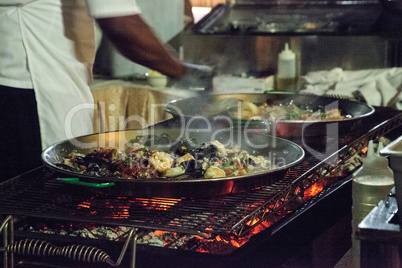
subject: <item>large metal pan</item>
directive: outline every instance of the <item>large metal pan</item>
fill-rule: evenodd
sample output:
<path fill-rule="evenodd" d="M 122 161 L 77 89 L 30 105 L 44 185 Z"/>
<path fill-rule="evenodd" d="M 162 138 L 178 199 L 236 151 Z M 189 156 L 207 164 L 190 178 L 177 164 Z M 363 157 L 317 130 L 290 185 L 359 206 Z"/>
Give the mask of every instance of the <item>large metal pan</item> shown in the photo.
<path fill-rule="evenodd" d="M 90 190 L 98 193 L 122 196 L 155 197 L 170 197 L 174 198 L 189 197 L 208 197 L 241 192 L 267 185 L 282 178 L 288 169 L 303 159 L 304 155 L 303 149 L 295 143 L 279 138 L 247 132 L 235 133 L 231 130 L 195 130 L 156 128 L 122 131 L 90 135 L 79 137 L 73 140 L 68 140 L 57 143 L 44 150 L 42 154 L 42 159 L 46 165 L 55 170 L 61 172 L 58 180 L 62 183 L 75 183 L 71 186 L 76 190 Z M 212 139 L 221 141 L 224 145 L 230 139 L 253 155 L 261 155 L 277 164 L 277 167 L 270 170 L 252 174 L 248 176 L 243 176 L 209 179 L 201 178 L 197 179 L 187 178 L 178 180 L 172 179 L 136 179 L 130 180 L 113 177 L 98 177 L 79 174 L 60 165 L 68 154 L 74 151 L 86 154 L 99 147 L 118 148 L 123 149 L 127 141 L 143 136 L 152 135 L 161 136 L 167 134 L 173 142 L 185 139 L 196 139 L 198 144 Z"/>
<path fill-rule="evenodd" d="M 175 117 L 185 121 L 199 119 L 206 120 L 206 118 L 213 123 L 226 127 L 232 127 L 241 126 L 247 128 L 262 128 L 266 129 L 268 134 L 285 138 L 323 136 L 329 131 L 337 130 L 341 133 L 347 132 L 351 133 L 356 130 L 363 119 L 368 117 L 373 114 L 375 110 L 372 106 L 352 100 L 329 97 L 288 93 L 245 93 L 243 94 L 213 94 L 172 101 L 165 106 L 165 110 L 170 113 Z M 337 108 L 350 117 L 340 120 L 315 121 L 309 120 L 280 120 L 276 122 L 271 122 L 256 120 L 244 120 L 231 118 L 230 113 L 228 113 L 228 105 L 233 105 L 233 102 L 222 100 L 235 100 L 250 101 L 258 106 L 266 102 L 273 102 L 287 104 L 291 102 L 301 107 L 307 105 L 312 108 L 323 107 L 330 109 Z"/>

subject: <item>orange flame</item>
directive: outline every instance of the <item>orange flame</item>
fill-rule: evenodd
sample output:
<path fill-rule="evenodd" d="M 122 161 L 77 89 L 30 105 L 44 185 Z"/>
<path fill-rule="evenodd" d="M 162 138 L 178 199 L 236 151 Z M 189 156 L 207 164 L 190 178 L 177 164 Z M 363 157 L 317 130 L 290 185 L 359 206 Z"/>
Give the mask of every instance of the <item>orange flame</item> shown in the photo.
<path fill-rule="evenodd" d="M 154 233 L 156 236 L 161 235 L 166 233 L 166 231 L 164 231 L 156 230 Z"/>
<path fill-rule="evenodd" d="M 324 187 L 323 183 L 317 182 L 316 182 L 307 189 L 305 190 L 304 195 L 304 199 L 310 200 L 309 199 L 315 196 L 322 191 Z"/>

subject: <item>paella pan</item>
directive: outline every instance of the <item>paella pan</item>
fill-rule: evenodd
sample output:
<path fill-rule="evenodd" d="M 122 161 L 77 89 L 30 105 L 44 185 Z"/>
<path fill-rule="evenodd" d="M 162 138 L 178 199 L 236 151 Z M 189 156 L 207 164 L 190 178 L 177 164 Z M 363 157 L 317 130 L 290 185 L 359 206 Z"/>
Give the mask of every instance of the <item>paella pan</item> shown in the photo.
<path fill-rule="evenodd" d="M 282 178 L 289 168 L 295 165 L 303 159 L 304 151 L 300 146 L 290 141 L 281 138 L 249 132 L 235 132 L 231 129 L 203 130 L 186 130 L 182 128 L 175 129 L 171 128 L 149 128 L 147 129 L 120 131 L 88 135 L 57 143 L 44 150 L 42 154 L 43 163 L 60 174 L 57 179 L 61 183 L 67 183 L 78 189 L 95 191 L 102 194 L 108 194 L 130 196 L 165 197 L 179 198 L 184 197 L 202 197 L 215 196 L 243 192 L 267 185 Z M 246 151 L 250 154 L 264 158 L 271 165 L 245 173 L 234 173 L 227 176 L 195 176 L 195 173 L 186 173 L 175 176 L 166 176 L 162 173 L 156 172 L 162 176 L 146 177 L 136 174 L 130 177 L 126 176 L 120 176 L 115 173 L 95 174 L 97 173 L 84 172 L 88 167 L 79 169 L 66 164 L 66 159 L 70 161 L 71 155 L 91 156 L 100 149 L 111 148 L 116 152 L 121 152 L 132 146 L 133 142 L 137 143 L 153 141 L 145 147 L 152 152 L 157 151 L 172 155 L 172 148 L 178 148 L 184 142 L 190 142 L 196 146 L 208 144 L 213 141 L 223 145 L 236 144 L 242 151 Z"/>
<path fill-rule="evenodd" d="M 352 132 L 357 129 L 360 123 L 371 116 L 375 110 L 372 106 L 359 102 L 347 99 L 342 99 L 334 97 L 288 93 L 245 93 L 243 94 L 213 94 L 178 100 L 174 100 L 165 106 L 165 110 L 170 113 L 175 117 L 184 120 L 192 120 L 195 118 L 207 118 L 210 120 L 226 127 L 258 128 L 267 130 L 268 134 L 285 138 L 323 136 L 327 134 L 328 126 L 331 126 L 331 132 L 336 127 L 340 134 L 345 131 Z M 248 113 L 253 110 L 255 116 L 249 116 L 243 117 L 241 116 Z M 239 117 L 238 107 L 247 107 L 241 112 Z M 293 115 L 300 113 L 307 116 L 297 117 Z M 333 114 L 336 112 L 334 117 L 327 117 L 328 114 Z M 280 111 L 275 116 L 275 111 Z"/>

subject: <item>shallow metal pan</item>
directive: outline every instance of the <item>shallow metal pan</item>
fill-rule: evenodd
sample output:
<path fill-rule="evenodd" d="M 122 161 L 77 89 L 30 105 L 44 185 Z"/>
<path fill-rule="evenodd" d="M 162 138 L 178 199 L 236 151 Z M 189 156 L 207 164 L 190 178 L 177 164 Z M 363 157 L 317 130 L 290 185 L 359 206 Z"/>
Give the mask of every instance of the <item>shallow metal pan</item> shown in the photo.
<path fill-rule="evenodd" d="M 260 135 L 253 133 L 235 133 L 231 130 L 211 130 L 207 132 L 203 130 L 186 131 L 182 129 L 160 128 L 156 129 L 132 130 L 89 135 L 80 137 L 74 140 L 68 140 L 54 144 L 43 151 L 42 156 L 43 162 L 51 168 L 62 173 L 65 177 L 59 179 L 61 183 L 69 183 L 75 190 L 89 190 L 104 194 L 111 194 L 120 196 L 161 197 L 179 198 L 184 197 L 209 197 L 241 192 L 268 185 L 282 178 L 290 167 L 301 161 L 304 157 L 304 151 L 300 146 L 287 140 L 266 135 Z M 165 135 L 176 140 L 183 139 L 196 139 L 198 143 L 209 141 L 213 138 L 225 143 L 229 139 L 235 139 L 236 143 L 253 155 L 262 155 L 278 165 L 274 169 L 245 176 L 209 179 L 201 178 L 196 179 L 186 178 L 178 180 L 161 178 L 157 179 L 136 179 L 130 180 L 113 177 L 98 177 L 80 174 L 74 171 L 69 170 L 59 165 L 70 152 L 75 151 L 86 154 L 99 147 L 120 148 L 128 141 L 137 137 L 151 135 Z M 264 148 L 255 148 L 257 145 Z"/>
<path fill-rule="evenodd" d="M 334 97 L 329 97 L 288 93 L 246 93 L 242 94 L 213 94 L 172 101 L 165 106 L 165 110 L 170 113 L 175 117 L 186 120 L 192 120 L 199 118 L 205 121 L 205 117 L 216 124 L 226 127 L 235 127 L 239 126 L 250 128 L 262 128 L 267 130 L 268 134 L 285 138 L 321 136 L 325 136 L 328 131 L 338 130 L 339 133 L 352 132 L 357 129 L 362 120 L 372 115 L 375 110 L 372 106 L 359 102 L 346 99 L 341 99 Z M 213 114 L 207 112 L 208 107 L 217 106 L 225 99 L 238 99 L 244 101 L 248 101 L 260 105 L 266 102 L 279 102 L 285 104 L 292 102 L 298 106 L 303 106 L 307 104 L 313 108 L 318 107 L 339 108 L 344 114 L 352 116 L 341 120 L 313 121 L 305 120 L 281 120 L 277 122 L 266 122 L 258 120 L 242 120 L 231 118 L 228 120 L 225 116 L 231 117 L 223 106 L 220 113 L 215 110 Z M 327 127 L 331 125 L 330 129 Z"/>

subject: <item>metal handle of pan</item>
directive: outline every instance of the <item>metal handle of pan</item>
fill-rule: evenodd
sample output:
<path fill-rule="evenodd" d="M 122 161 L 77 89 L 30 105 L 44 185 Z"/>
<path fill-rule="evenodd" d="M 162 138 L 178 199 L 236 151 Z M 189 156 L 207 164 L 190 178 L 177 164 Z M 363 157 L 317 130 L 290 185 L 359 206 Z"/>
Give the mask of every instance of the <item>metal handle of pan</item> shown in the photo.
<path fill-rule="evenodd" d="M 115 183 L 114 182 L 102 183 L 97 183 L 83 182 L 78 179 L 80 178 L 57 178 L 57 180 L 65 183 L 77 185 L 89 187 L 98 188 L 102 188 L 111 187 L 115 185 Z"/>

